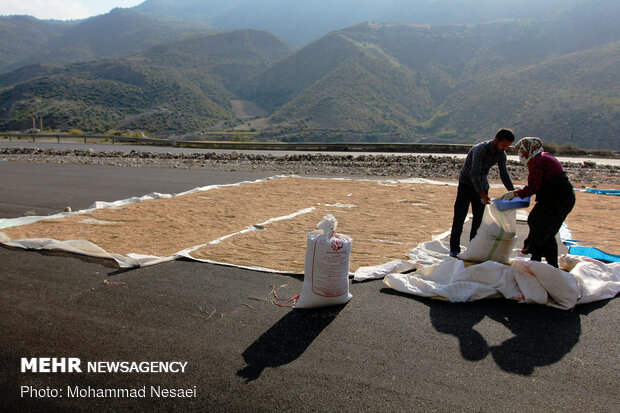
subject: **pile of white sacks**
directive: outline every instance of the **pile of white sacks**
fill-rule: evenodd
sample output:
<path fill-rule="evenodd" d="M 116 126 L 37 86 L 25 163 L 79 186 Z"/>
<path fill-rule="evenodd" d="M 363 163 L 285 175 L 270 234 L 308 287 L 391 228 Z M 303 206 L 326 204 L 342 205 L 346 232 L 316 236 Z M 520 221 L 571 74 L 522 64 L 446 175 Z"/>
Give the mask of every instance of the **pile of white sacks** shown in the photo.
<path fill-rule="evenodd" d="M 560 256 L 559 269 L 544 263 L 531 261 L 519 255 L 520 251 L 514 248 L 516 241 L 516 210 L 499 211 L 494 205 L 487 205 L 480 229 L 465 252 L 459 255 L 460 259 L 448 257 L 449 247 L 446 241 L 438 239 L 420 244 L 409 253 L 409 260 L 396 260 L 379 266 L 359 268 L 354 275 L 355 281 L 383 278 L 386 285 L 398 291 L 419 296 L 448 300 L 452 302 L 465 302 L 488 298 L 505 298 L 527 303 L 543 304 L 562 309 L 571 309 L 576 305 L 614 297 L 620 290 L 620 263 L 607 264 L 591 258 L 569 255 Z"/>

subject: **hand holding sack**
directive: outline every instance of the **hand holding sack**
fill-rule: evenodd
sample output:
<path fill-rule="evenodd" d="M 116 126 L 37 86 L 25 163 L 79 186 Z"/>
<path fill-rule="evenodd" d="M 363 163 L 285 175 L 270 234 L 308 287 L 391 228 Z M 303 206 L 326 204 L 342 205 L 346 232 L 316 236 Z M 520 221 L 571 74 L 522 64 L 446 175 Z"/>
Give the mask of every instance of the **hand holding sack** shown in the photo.
<path fill-rule="evenodd" d="M 304 280 L 300 297 L 294 308 L 314 308 L 347 303 L 353 297 L 349 292 L 349 273 L 350 255 L 352 244 L 352 239 L 345 235 L 336 233 L 337 220 L 331 215 L 327 215 L 317 226 L 322 231 L 314 231 L 308 235 L 304 274 Z"/>

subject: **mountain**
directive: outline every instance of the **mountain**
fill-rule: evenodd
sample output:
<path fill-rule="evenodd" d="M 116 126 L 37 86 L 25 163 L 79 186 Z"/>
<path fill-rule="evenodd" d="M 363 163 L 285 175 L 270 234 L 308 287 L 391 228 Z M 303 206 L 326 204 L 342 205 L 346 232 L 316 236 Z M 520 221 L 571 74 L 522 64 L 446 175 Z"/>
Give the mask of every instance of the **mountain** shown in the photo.
<path fill-rule="evenodd" d="M 187 75 L 198 80 L 204 77 L 205 72 L 209 73 L 217 78 L 227 90 L 233 91 L 243 82 L 265 70 L 275 62 L 291 54 L 293 49 L 290 45 L 269 33 L 255 30 L 237 30 L 218 34 L 198 36 L 191 39 L 160 45 L 131 57 L 135 61 L 141 61 L 146 64 L 172 68 L 183 71 Z"/>
<path fill-rule="evenodd" d="M 431 134 L 452 131 L 452 137 L 478 135 L 482 130 L 489 136 L 501 125 L 511 125 L 523 136 L 539 136 L 545 140 L 563 143 L 570 141 L 582 147 L 620 149 L 620 141 L 616 133 L 620 128 L 620 87 L 615 80 L 620 66 L 620 40 L 599 47 L 560 56 L 552 56 L 536 65 L 524 66 L 513 70 L 496 73 L 478 78 L 448 97 L 438 110 L 444 116 L 428 129 Z"/>
<path fill-rule="evenodd" d="M 506 20 L 474 25 L 439 25 L 433 26 L 365 23 L 331 33 L 278 62 L 244 85 L 238 94 L 273 112 L 271 120 L 277 123 L 297 124 L 301 128 L 350 132 L 348 139 L 376 139 L 372 131 L 397 132 L 398 140 L 419 141 L 473 142 L 489 137 L 500 127 L 506 126 L 559 143 L 573 142 L 584 147 L 620 148 L 620 142 L 614 132 L 620 120 L 620 91 L 615 82 L 620 64 L 617 54 L 617 43 L 620 39 L 620 27 L 615 23 L 620 15 L 619 6 L 605 1 L 594 1 L 570 10 L 566 10 L 545 21 Z M 318 140 L 341 138 L 319 133 Z"/>
<path fill-rule="evenodd" d="M 297 46 L 303 46 L 331 31 L 342 29 L 365 21 L 382 22 L 397 22 L 403 24 L 445 24 L 449 23 L 464 24 L 480 23 L 500 19 L 546 19 L 556 14 L 560 10 L 566 9 L 578 4 L 579 0 L 427 0 L 315 0 L 302 2 L 286 0 L 231 0 L 224 2 L 193 0 L 172 1 L 168 0 L 147 0 L 133 9 L 154 16 L 172 16 L 206 22 L 216 28 L 225 29 L 252 28 L 271 32 Z"/>
<path fill-rule="evenodd" d="M 318 128 L 327 126 L 331 129 L 345 131 L 364 131 L 373 137 L 377 133 L 385 133 L 412 130 L 419 121 L 423 120 L 432 113 L 433 103 L 428 89 L 419 87 L 416 74 L 394 61 L 376 58 L 363 53 L 345 60 L 333 70 L 278 109 L 271 117 L 276 121 L 289 121 L 301 118 L 306 124 Z"/>
<path fill-rule="evenodd" d="M 52 64 L 63 64 L 107 58 L 126 56 L 146 49 L 154 45 L 187 38 L 201 33 L 214 32 L 208 24 L 195 21 L 181 21 L 148 16 L 130 9 L 116 8 L 109 13 L 82 20 L 69 22 L 45 21 L 25 16 L 16 16 L 0 17 L 0 73 L 20 67 L 39 63 Z"/>
<path fill-rule="evenodd" d="M 165 134 L 202 130 L 221 122 L 235 122 L 231 101 L 235 97 L 229 88 L 263 70 L 276 60 L 292 52 L 290 46 L 268 33 L 249 30 L 201 36 L 153 48 L 126 58 L 108 59 L 73 64 L 66 66 L 32 65 L 0 76 L 0 130 L 27 129 L 33 116 L 42 117 L 47 127 L 67 129 L 72 128 L 101 132 L 111 129 L 139 129 Z"/>
<path fill-rule="evenodd" d="M 255 102 L 268 110 L 272 110 L 284 104 L 336 68 L 345 60 L 353 56 L 357 49 L 355 45 L 345 37 L 338 33 L 332 33 L 314 42 L 295 53 L 276 63 L 264 72 L 249 81 L 242 86 L 239 93 L 247 99 Z"/>
<path fill-rule="evenodd" d="M 53 39 L 60 36 L 64 29 L 68 28 L 71 23 L 65 23 L 50 21 L 43 21 L 27 16 L 14 16 L 0 17 L 0 73 L 11 69 L 15 69 L 25 64 L 23 62 L 35 59 L 45 53 Z"/>
<path fill-rule="evenodd" d="M 67 129 L 76 128 L 89 131 L 104 132 L 110 129 L 141 129 L 151 131 L 156 130 L 164 133 L 205 128 L 222 119 L 232 119 L 230 111 L 218 105 L 202 91 L 181 77 L 152 68 L 137 65 L 122 59 L 73 64 L 59 69 L 48 75 L 33 78 L 0 91 L 0 128 L 5 130 L 26 129 L 32 116 L 42 117 L 46 127 Z"/>
<path fill-rule="evenodd" d="M 354 130 L 390 130 L 411 127 L 417 118 L 428 116 L 432 107 L 432 100 L 429 90 L 416 86 L 416 73 L 411 71 L 375 45 L 357 42 L 340 32 L 334 32 L 300 50 L 275 64 L 263 73 L 252 79 L 241 88 L 238 94 L 269 110 L 277 109 L 273 117 L 274 121 L 304 120 L 312 127 Z"/>
<path fill-rule="evenodd" d="M 533 135 L 560 144 L 571 142 L 587 148 L 620 149 L 616 132 L 620 126 L 620 89 L 616 83 L 620 62 L 620 4 L 615 0 L 599 0 L 535 2 L 531 0 L 500 1 L 446 0 L 407 2 L 390 0 L 380 3 L 364 0 L 355 3 L 342 0 L 295 3 L 272 0 L 237 0 L 214 2 L 148 0 L 136 7 L 73 23 L 43 22 L 23 17 L 0 20 L 0 24 L 19 18 L 28 29 L 23 43 L 57 51 L 43 63 L 24 66 L 0 75 L 0 129 L 28 129 L 32 116 L 43 116 L 46 126 L 101 131 L 136 127 L 159 134 L 198 133 L 209 128 L 261 128 L 260 139 L 434 142 L 470 143 L 489 138 L 500 127 L 514 127 L 518 136 Z M 354 10 L 347 18 L 380 12 L 389 19 L 442 21 L 442 24 L 361 23 L 329 32 L 297 50 L 275 34 L 253 29 L 236 30 L 189 36 L 195 30 L 214 30 L 225 16 L 256 17 L 237 24 L 257 25 L 267 12 L 274 23 L 297 24 L 297 33 L 323 29 L 327 21 L 346 21 L 339 17 L 343 10 Z M 50 64 L 68 58 L 72 49 L 82 63 Z M 523 18 L 475 22 L 507 15 Z M 294 11 L 306 11 L 304 23 L 296 18 Z M 319 4 L 323 6 L 321 19 L 313 17 Z M 110 26 L 120 34 L 102 34 Z M 9 56 L 8 48 L 1 46 L 0 56 Z M 184 17 L 200 23 L 182 23 Z M 468 19 L 468 24 L 453 23 L 460 19 Z M 167 33 L 175 34 L 165 42 Z"/>

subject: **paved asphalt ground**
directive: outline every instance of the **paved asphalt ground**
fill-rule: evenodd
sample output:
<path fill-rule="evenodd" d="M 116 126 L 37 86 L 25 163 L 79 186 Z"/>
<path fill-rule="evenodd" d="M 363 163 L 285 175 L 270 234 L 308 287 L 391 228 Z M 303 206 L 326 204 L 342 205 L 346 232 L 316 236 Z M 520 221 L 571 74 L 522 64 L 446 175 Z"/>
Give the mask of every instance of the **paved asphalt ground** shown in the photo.
<path fill-rule="evenodd" d="M 462 305 L 398 294 L 379 281 L 350 284 L 353 298 L 346 306 L 308 311 L 277 307 L 268 300 L 274 285 L 281 296 L 291 296 L 300 291 L 302 279 L 187 261 L 178 261 L 122 272 L 112 262 L 62 253 L 26 251 L 0 247 L 0 410 L 15 411 L 294 411 L 371 411 L 465 411 L 556 412 L 575 411 L 619 412 L 619 334 L 620 299 L 606 300 L 565 311 L 502 300 L 486 300 Z M 260 178 L 266 175 L 191 170 L 107 167 L 1 162 L 0 167 L 0 217 L 58 213 L 68 204 L 77 209 L 88 207 L 95 200 L 113 200 L 154 192 L 176 193 L 198 186 Z M 86 363 L 103 361 L 187 361 L 185 373 L 86 373 Z M 83 373 L 20 373 L 20 359 L 24 357 L 80 357 Z M 146 397 L 130 398 L 69 397 L 69 389 L 86 389 L 146 389 Z M 150 388 L 195 389 L 196 397 L 151 397 Z M 122 285 L 105 285 L 102 280 L 126 282 Z M 44 394 L 58 389 L 57 398 Z"/>

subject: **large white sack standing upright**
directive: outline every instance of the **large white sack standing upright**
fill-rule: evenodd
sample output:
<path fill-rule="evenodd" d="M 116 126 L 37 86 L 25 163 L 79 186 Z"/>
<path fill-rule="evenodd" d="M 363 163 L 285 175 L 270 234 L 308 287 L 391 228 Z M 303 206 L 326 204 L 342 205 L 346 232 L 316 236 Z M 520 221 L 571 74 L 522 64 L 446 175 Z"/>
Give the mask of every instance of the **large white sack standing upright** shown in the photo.
<path fill-rule="evenodd" d="M 516 209 L 500 211 L 493 203 L 486 205 L 481 225 L 475 237 L 471 240 L 467 250 L 457 256 L 463 260 L 479 262 L 492 261 L 508 264 L 511 254 L 516 242 Z"/>
<path fill-rule="evenodd" d="M 322 231 L 314 231 L 308 235 L 304 274 L 304 281 L 299 299 L 294 308 L 314 308 L 347 303 L 353 297 L 349 292 L 349 270 L 352 239 L 348 236 L 336 233 L 337 221 L 332 215 L 328 215 L 316 226 Z"/>

